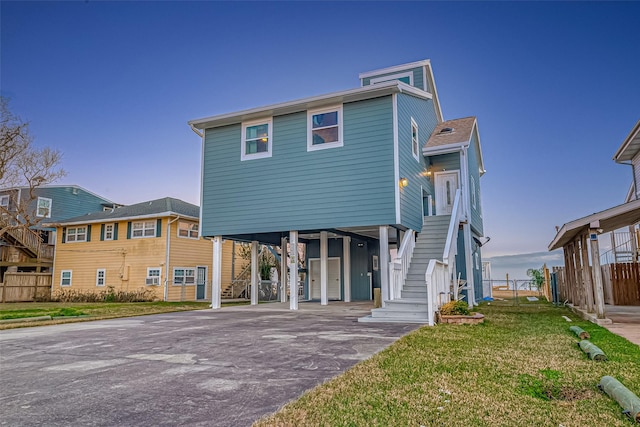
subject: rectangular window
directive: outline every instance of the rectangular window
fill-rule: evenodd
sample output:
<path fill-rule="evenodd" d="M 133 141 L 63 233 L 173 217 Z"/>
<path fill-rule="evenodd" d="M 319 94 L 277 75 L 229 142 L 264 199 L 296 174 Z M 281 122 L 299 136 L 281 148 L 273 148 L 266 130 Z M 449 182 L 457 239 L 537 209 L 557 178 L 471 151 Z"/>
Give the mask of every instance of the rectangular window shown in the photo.
<path fill-rule="evenodd" d="M 70 270 L 62 270 L 61 273 L 61 279 L 60 286 L 71 286 L 72 282 L 72 271 Z"/>
<path fill-rule="evenodd" d="M 7 195 L 4 195 L 0 196 L 0 207 L 1 207 L 8 210 L 9 202 L 9 196 Z"/>
<path fill-rule="evenodd" d="M 37 207 L 36 216 L 39 217 L 50 218 L 51 216 L 51 211 L 52 199 L 48 198 L 40 197 L 38 197 L 37 202 Z"/>
<path fill-rule="evenodd" d="M 134 238 L 156 237 L 156 223 L 155 219 L 150 221 L 141 221 L 132 223 L 132 232 L 131 236 Z"/>
<path fill-rule="evenodd" d="M 409 85 L 413 86 L 413 72 L 406 72 L 402 73 L 399 73 L 370 79 L 370 84 L 372 85 L 377 83 L 381 83 L 393 80 L 398 80 Z"/>
<path fill-rule="evenodd" d="M 187 268 L 177 267 L 179 268 L 174 268 L 173 273 L 173 281 L 174 285 L 190 285 L 195 284 L 195 269 L 191 268 Z"/>
<path fill-rule="evenodd" d="M 412 152 L 414 157 L 419 161 L 419 145 L 418 126 L 414 120 L 415 119 L 411 118 L 411 128 L 412 148 Z"/>
<path fill-rule="evenodd" d="M 96 275 L 96 286 L 105 286 L 106 274 L 106 270 L 104 269 L 98 269 Z"/>
<path fill-rule="evenodd" d="M 66 233 L 66 242 L 85 242 L 87 239 L 87 229 L 86 225 L 81 227 L 75 227 L 67 228 Z"/>
<path fill-rule="evenodd" d="M 261 158 L 271 157 L 272 147 L 272 119 L 248 123 L 243 123 L 242 128 L 242 137 L 241 160 L 245 160 Z"/>
<path fill-rule="evenodd" d="M 342 117 L 342 106 L 332 108 L 308 112 L 307 151 L 312 151 L 343 146 Z"/>
<path fill-rule="evenodd" d="M 476 208 L 476 184 L 475 179 L 472 175 L 471 177 L 471 195 L 472 207 L 475 208 Z"/>
<path fill-rule="evenodd" d="M 114 224 L 105 224 L 104 235 L 104 240 L 113 240 L 114 238 L 114 231 L 115 227 Z"/>
<path fill-rule="evenodd" d="M 147 285 L 160 285 L 160 275 L 161 269 L 158 267 L 154 267 L 150 268 L 147 268 L 146 286 Z"/>
<path fill-rule="evenodd" d="M 195 223 L 191 223 L 179 221 L 178 226 L 178 237 L 183 237 L 197 239 L 198 235 L 199 225 Z"/>

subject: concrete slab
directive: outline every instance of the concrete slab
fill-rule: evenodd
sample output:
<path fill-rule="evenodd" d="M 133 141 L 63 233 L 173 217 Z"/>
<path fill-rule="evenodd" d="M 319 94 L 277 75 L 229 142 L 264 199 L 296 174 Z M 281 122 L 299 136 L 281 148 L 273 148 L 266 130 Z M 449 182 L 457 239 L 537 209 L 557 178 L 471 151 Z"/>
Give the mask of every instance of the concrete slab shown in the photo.
<path fill-rule="evenodd" d="M 605 310 L 607 318 L 611 319 L 612 324 L 602 325 L 612 332 L 621 336 L 627 339 L 631 342 L 640 346 L 640 306 L 618 306 L 606 305 Z"/>
<path fill-rule="evenodd" d="M 287 304 L 276 303 L 120 319 L 0 331 L 0 403 L 3 409 L 0 425 L 95 426 L 136 425 L 244 426 L 269 413 L 313 387 L 341 373 L 358 362 L 381 350 L 419 325 L 357 323 L 357 319 L 367 314 L 372 307 L 371 303 L 331 303 L 327 306 L 302 302 L 297 312 L 290 311 Z"/>

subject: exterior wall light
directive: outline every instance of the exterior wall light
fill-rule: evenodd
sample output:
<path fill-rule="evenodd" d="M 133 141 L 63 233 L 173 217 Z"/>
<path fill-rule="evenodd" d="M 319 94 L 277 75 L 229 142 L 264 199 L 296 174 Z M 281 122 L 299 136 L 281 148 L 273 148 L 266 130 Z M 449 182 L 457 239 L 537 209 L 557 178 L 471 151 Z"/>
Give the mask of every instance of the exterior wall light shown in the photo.
<path fill-rule="evenodd" d="M 409 182 L 407 178 L 406 177 L 402 177 L 401 179 L 400 177 L 399 183 L 400 187 L 407 187 Z"/>

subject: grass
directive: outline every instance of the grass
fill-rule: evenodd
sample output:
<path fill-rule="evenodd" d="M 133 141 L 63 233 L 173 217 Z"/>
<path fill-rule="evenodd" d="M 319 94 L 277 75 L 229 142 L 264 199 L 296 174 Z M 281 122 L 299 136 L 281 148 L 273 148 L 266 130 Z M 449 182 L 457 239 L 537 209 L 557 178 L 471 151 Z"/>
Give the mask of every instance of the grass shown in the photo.
<path fill-rule="evenodd" d="M 35 326 L 83 321 L 125 317 L 172 312 L 192 310 L 205 309 L 210 306 L 210 302 L 152 302 L 130 303 L 64 303 L 45 302 L 41 303 L 0 303 L 0 320 L 43 316 L 62 317 L 57 319 L 24 323 L 0 323 L 0 329 Z M 84 317 L 71 317 L 73 316 L 86 316 Z"/>
<path fill-rule="evenodd" d="M 617 403 L 598 390 L 597 385 L 603 375 L 615 376 L 636 394 L 640 394 L 640 347 L 594 324 L 581 320 L 566 308 L 557 308 L 545 302 L 529 303 L 523 297 L 518 307 L 508 301 L 482 305 L 479 309 L 486 317 L 485 323 L 476 326 L 464 325 L 441 325 L 421 328 L 407 335 L 382 352 L 359 364 L 344 374 L 304 394 L 301 398 L 286 405 L 278 412 L 257 422 L 254 426 L 458 426 L 578 426 L 587 425 L 632 426 L 632 422 L 622 414 Z M 578 325 L 591 334 L 591 341 L 602 349 L 609 359 L 606 363 L 590 361 L 576 344 L 578 340 L 568 329 L 570 325 Z M 561 315 L 573 318 L 573 323 L 566 322 Z"/>

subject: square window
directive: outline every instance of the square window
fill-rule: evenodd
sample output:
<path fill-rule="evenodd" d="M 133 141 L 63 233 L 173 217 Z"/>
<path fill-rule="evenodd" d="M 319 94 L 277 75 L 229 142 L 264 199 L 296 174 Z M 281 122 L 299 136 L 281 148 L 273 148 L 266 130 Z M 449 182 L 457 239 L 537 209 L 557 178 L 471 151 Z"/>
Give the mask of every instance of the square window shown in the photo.
<path fill-rule="evenodd" d="M 63 286 L 71 286 L 72 282 L 72 271 L 70 270 L 62 270 L 61 273 L 61 280 L 60 285 Z"/>
<path fill-rule="evenodd" d="M 160 285 L 160 275 L 161 269 L 158 267 L 155 267 L 151 268 L 147 268 L 146 286 L 147 285 Z"/>
<path fill-rule="evenodd" d="M 272 139 L 272 119 L 255 122 L 245 123 L 242 126 L 242 137 L 241 160 L 247 160 L 251 159 L 271 157 Z"/>
<path fill-rule="evenodd" d="M 195 223 L 191 223 L 180 221 L 178 224 L 178 237 L 184 237 L 189 238 L 198 239 L 198 235 L 199 225 Z"/>
<path fill-rule="evenodd" d="M 342 106 L 328 109 L 308 112 L 308 133 L 307 150 L 311 151 L 343 146 L 342 129 Z"/>
<path fill-rule="evenodd" d="M 37 202 L 37 207 L 36 216 L 39 217 L 50 218 L 51 216 L 51 211 L 52 199 L 48 198 L 38 197 Z"/>

